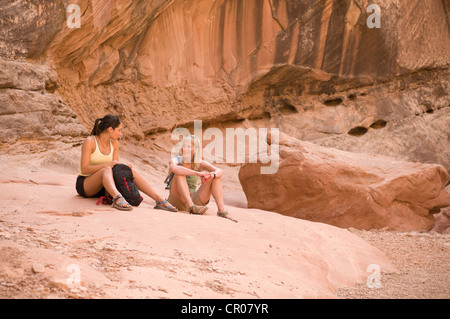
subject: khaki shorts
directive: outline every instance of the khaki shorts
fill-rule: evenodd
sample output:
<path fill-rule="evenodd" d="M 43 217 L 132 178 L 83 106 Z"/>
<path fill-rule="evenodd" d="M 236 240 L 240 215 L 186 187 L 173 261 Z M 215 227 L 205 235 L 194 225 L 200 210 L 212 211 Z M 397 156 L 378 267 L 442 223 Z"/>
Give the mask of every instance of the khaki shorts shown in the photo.
<path fill-rule="evenodd" d="M 176 207 L 179 211 L 185 211 L 189 212 L 189 207 L 186 205 L 178 198 L 172 194 L 169 194 L 168 200 L 170 204 L 171 204 Z M 190 195 L 192 200 L 195 205 L 201 206 L 205 206 L 209 203 L 209 199 L 206 203 L 203 203 L 199 197 L 197 190 L 196 192 L 191 192 Z"/>

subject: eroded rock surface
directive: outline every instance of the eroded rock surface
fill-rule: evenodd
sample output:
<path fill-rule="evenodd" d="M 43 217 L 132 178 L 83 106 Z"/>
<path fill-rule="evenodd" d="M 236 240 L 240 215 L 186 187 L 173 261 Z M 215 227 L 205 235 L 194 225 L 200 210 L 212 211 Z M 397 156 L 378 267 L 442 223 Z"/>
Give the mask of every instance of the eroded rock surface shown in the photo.
<path fill-rule="evenodd" d="M 248 207 L 274 211 L 286 215 L 326 223 L 345 228 L 351 227 L 365 230 L 386 228 L 403 231 L 420 230 L 430 230 L 434 222 L 433 214 L 439 213 L 442 208 L 450 205 L 450 194 L 445 191 L 445 184 L 449 176 L 445 168 L 439 165 L 404 162 L 385 157 L 350 153 L 336 149 L 323 147 L 283 135 L 280 138 L 280 157 L 278 173 L 272 174 L 259 174 L 262 163 L 249 163 L 242 166 L 239 172 L 239 178 L 248 201 Z"/>
<path fill-rule="evenodd" d="M 370 28 L 366 23 L 373 11 L 366 11 L 370 2 L 361 0 L 312 2 L 308 1 L 248 1 L 226 0 L 209 1 L 173 0 L 145 1 L 79 0 L 81 28 L 69 28 L 66 22 L 66 1 L 12 1 L 1 9 L 3 32 L 0 48 L 1 55 L 7 59 L 26 59 L 40 69 L 40 59 L 55 65 L 60 85 L 56 91 L 86 127 L 90 128 L 94 119 L 108 112 L 119 114 L 126 124 L 129 136 L 140 139 L 200 120 L 210 123 L 228 121 L 253 120 L 257 126 L 281 127 L 291 136 L 350 151 L 383 154 L 406 160 L 438 163 L 450 168 L 448 149 L 450 40 L 447 1 L 386 1 L 379 4 L 381 28 Z"/>

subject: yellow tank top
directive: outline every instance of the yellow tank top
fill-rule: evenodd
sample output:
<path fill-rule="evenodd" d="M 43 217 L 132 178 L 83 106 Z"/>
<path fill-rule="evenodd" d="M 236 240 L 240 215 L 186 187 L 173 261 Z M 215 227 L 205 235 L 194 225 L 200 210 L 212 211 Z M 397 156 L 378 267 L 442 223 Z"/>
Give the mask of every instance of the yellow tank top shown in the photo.
<path fill-rule="evenodd" d="M 110 142 L 110 150 L 109 154 L 103 154 L 100 150 L 97 140 L 96 136 L 92 136 L 94 137 L 95 144 L 95 148 L 94 152 L 91 153 L 90 161 L 90 165 L 98 165 L 108 163 L 112 161 L 113 161 L 113 155 L 114 149 L 111 139 Z M 81 173 L 81 169 L 78 175 L 83 176 L 89 176 L 90 174 L 85 175 Z"/>

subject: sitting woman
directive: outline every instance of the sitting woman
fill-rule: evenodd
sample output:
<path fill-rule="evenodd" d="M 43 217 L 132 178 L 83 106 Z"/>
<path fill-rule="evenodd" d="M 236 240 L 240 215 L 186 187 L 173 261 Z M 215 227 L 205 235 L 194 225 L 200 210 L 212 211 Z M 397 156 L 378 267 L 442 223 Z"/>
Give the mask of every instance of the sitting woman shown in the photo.
<path fill-rule="evenodd" d="M 211 195 L 214 197 L 218 208 L 217 215 L 238 222 L 233 219 L 225 208 L 224 204 L 221 178 L 224 174 L 223 170 L 217 168 L 200 158 L 200 143 L 199 138 L 193 135 L 189 135 L 184 138 L 180 155 L 171 159 L 169 163 L 169 174 L 171 174 L 171 179 L 168 186 L 170 190 L 168 201 L 180 211 L 188 211 L 192 214 L 203 214 L 207 211 L 208 207 L 206 206 L 209 202 Z M 202 184 L 197 191 L 197 180 L 200 176 Z"/>
<path fill-rule="evenodd" d="M 80 172 L 77 178 L 76 187 L 78 194 L 84 197 L 102 197 L 107 191 L 113 198 L 112 207 L 121 210 L 132 210 L 132 206 L 126 201 L 117 189 L 114 182 L 112 169 L 114 165 L 119 164 L 119 144 L 118 140 L 122 135 L 122 124 L 117 116 L 109 114 L 102 118 L 96 119 L 94 127 L 92 131 L 91 136 L 87 137 L 82 146 Z M 156 208 L 172 211 L 178 210 L 160 196 L 156 192 L 149 183 L 145 180 L 129 165 L 132 170 L 135 183 L 139 190 L 146 194 L 156 201 Z"/>

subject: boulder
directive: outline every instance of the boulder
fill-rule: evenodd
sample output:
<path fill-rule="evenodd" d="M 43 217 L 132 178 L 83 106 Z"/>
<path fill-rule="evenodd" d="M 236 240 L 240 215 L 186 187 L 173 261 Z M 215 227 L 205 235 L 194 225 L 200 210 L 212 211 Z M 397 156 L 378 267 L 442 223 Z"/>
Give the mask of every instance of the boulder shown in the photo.
<path fill-rule="evenodd" d="M 432 231 L 445 234 L 450 234 L 450 207 L 446 207 L 442 209 L 441 209 L 440 213 L 435 215 L 435 223 L 432 229 Z M 450 185 L 448 185 L 450 182 L 450 178 L 447 183 L 446 189 L 447 193 L 449 193 L 450 195 Z"/>
<path fill-rule="evenodd" d="M 450 206 L 450 195 L 445 190 L 445 183 L 450 175 L 442 165 L 400 161 L 387 157 L 351 153 L 298 140 L 281 133 L 279 144 L 279 170 L 273 174 L 260 174 L 261 163 L 248 163 L 242 166 L 239 172 L 239 179 L 248 201 L 248 207 L 274 211 L 286 215 L 309 220 L 326 223 L 341 227 L 353 227 L 359 229 L 379 229 L 387 227 L 392 230 L 408 231 L 413 230 L 430 230 L 433 226 L 433 214 L 439 213 L 441 207 Z"/>

